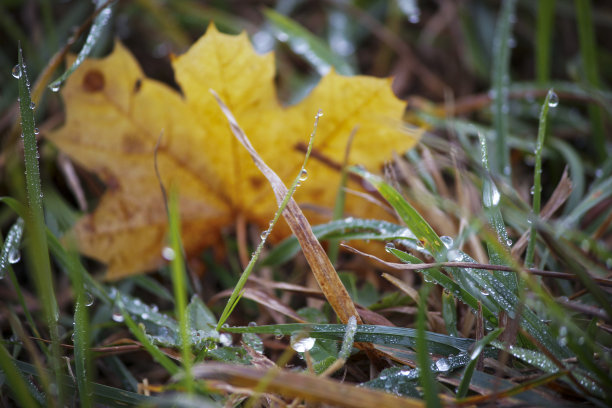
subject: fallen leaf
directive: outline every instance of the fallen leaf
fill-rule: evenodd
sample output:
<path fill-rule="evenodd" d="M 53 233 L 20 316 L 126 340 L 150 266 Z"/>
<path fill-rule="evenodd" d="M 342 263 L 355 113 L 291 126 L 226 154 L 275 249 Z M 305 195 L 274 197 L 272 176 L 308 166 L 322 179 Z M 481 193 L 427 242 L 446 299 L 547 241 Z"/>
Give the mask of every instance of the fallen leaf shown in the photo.
<path fill-rule="evenodd" d="M 274 54 L 256 55 L 245 33 L 235 36 L 220 34 L 212 24 L 205 34 L 183 55 L 173 58 L 172 63 L 182 94 L 164 84 L 146 77 L 130 52 L 118 42 L 110 56 L 99 60 L 87 60 L 68 80 L 62 92 L 66 108 L 65 125 L 46 136 L 81 166 L 93 172 L 106 184 L 107 188 L 94 212 L 83 217 L 74 228 L 82 252 L 109 265 L 106 278 L 115 279 L 157 268 L 164 262 L 161 256 L 167 227 L 165 207 L 154 168 L 154 151 L 158 138 L 162 135 L 158 156 L 161 179 L 166 186 L 173 185 L 179 189 L 183 241 L 187 253 L 192 254 L 217 242 L 221 228 L 231 225 L 238 214 L 264 229 L 277 208 L 272 190 L 245 150 L 232 135 L 226 119 L 209 91 L 214 89 L 226 103 L 263 159 L 286 182 L 294 178 L 303 160 L 303 154 L 295 146 L 308 141 L 314 116 L 319 109 L 323 110 L 314 147 L 317 153 L 341 164 L 346 143 L 352 130 L 358 127 L 349 162 L 377 170 L 394 150 L 401 152 L 413 146 L 420 135 L 420 130 L 407 130 L 401 119 L 406 105 L 391 92 L 390 80 L 362 76 L 346 77 L 330 72 L 304 101 L 287 109 L 278 102 L 274 83 Z M 298 202 L 332 208 L 340 178 L 337 170 L 322 162 L 311 160 L 308 180 L 302 183 L 295 197 Z M 388 218 L 365 200 L 348 197 L 345 213 L 366 218 Z M 308 215 L 314 223 L 328 221 L 324 216 L 313 213 Z M 288 233 L 288 228 L 281 226 L 278 237 Z M 360 189 L 352 181 L 349 188 Z"/>

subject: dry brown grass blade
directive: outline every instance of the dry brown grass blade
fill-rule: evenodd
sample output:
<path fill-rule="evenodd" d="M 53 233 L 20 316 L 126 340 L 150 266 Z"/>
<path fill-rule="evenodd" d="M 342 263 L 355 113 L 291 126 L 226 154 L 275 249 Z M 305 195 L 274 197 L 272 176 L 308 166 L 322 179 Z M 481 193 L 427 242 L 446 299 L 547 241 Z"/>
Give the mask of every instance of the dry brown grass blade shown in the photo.
<path fill-rule="evenodd" d="M 357 319 L 358 325 L 363 323 L 353 302 L 324 250 L 312 231 L 310 225 L 295 201 L 292 197 L 283 212 L 284 217 L 299 242 L 305 257 L 310 266 L 319 286 L 330 304 L 342 322 L 346 324 L 352 315 Z M 278 203 L 282 202 L 288 191 L 281 179 L 261 158 L 250 142 L 248 138 L 237 122 L 232 113 L 215 92 L 211 90 L 227 119 L 234 135 L 247 150 L 256 165 L 268 180 L 272 187 Z M 369 345 L 361 345 L 367 350 L 375 350 Z"/>
<path fill-rule="evenodd" d="M 380 391 L 341 383 L 335 380 L 319 377 L 309 374 L 277 369 L 268 370 L 247 366 L 218 363 L 207 363 L 193 367 L 193 374 L 196 378 L 222 381 L 232 386 L 252 389 L 258 386 L 264 379 L 267 383 L 265 393 L 274 393 L 291 398 L 295 397 L 302 398 L 313 403 L 322 403 L 342 407 L 360 408 L 383 407 L 425 407 L 422 401 L 410 398 L 403 398 Z"/>

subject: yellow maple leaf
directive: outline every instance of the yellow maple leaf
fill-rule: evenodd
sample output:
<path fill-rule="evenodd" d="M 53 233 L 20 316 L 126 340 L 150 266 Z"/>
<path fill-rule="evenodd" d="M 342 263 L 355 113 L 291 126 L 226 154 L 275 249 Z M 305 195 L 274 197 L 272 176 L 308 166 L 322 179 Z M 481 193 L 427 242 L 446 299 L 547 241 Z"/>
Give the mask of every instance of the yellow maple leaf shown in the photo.
<path fill-rule="evenodd" d="M 403 151 L 413 146 L 421 132 L 402 129 L 401 120 L 405 104 L 392 94 L 390 80 L 360 76 L 345 78 L 331 71 L 304 101 L 290 108 L 281 108 L 275 92 L 273 54 L 256 55 L 245 33 L 238 36 L 220 34 L 212 24 L 205 34 L 183 55 L 173 59 L 172 64 L 183 95 L 162 83 L 146 78 L 133 56 L 118 42 L 109 57 L 98 60 L 87 60 L 68 80 L 62 92 L 66 107 L 65 125 L 46 136 L 81 166 L 96 173 L 108 187 L 94 212 L 83 217 L 74 228 L 82 253 L 108 264 L 107 278 L 114 279 L 157 268 L 162 262 L 161 253 L 167 228 L 165 208 L 154 166 L 154 150 L 161 132 L 163 137 L 157 155 L 162 183 L 179 189 L 183 240 L 186 252 L 193 253 L 216 242 L 221 228 L 231 224 L 239 213 L 248 221 L 266 226 L 277 208 L 271 188 L 231 133 L 225 117 L 209 91 L 214 89 L 229 107 L 264 160 L 286 181 L 295 177 L 304 155 L 295 147 L 299 142 L 307 143 L 315 114 L 320 108 L 325 115 L 320 121 L 314 148 L 322 155 L 341 164 L 349 134 L 358 127 L 349 162 L 376 168 L 389 158 L 392 150 Z M 298 190 L 296 200 L 326 207 L 333 206 L 340 174 L 324 163 L 311 160 L 308 180 Z M 363 200 L 347 199 L 346 211 L 352 215 L 370 218 L 381 213 Z M 326 221 L 325 217 L 313 215 L 317 222 Z"/>

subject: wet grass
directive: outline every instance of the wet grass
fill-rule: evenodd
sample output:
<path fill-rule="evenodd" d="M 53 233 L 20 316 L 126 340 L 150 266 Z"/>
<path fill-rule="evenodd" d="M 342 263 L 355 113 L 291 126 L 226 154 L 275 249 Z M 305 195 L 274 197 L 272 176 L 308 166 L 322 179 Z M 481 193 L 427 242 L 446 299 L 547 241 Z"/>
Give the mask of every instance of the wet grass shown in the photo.
<path fill-rule="evenodd" d="M 0 259 L 2 281 L 0 365 L 3 374 L 2 401 L 5 405 L 210 406 L 294 406 L 321 403 L 343 406 L 423 406 L 491 404 L 536 405 L 580 403 L 603 407 L 612 404 L 612 279 L 612 161 L 609 154 L 610 76 L 605 36 L 612 23 L 604 6 L 583 2 L 542 1 L 537 6 L 508 0 L 499 7 L 483 2 L 405 9 L 374 0 L 360 8 L 333 1 L 306 7 L 283 1 L 255 17 L 239 6 L 205 7 L 188 0 L 161 5 L 148 1 L 118 3 L 96 2 L 97 11 L 81 6 L 68 10 L 53 9 L 49 1 L 19 23 L 0 17 L 0 28 L 15 44 L 2 46 L 0 64 L 7 77 L 1 96 L 2 167 L 0 223 L 4 237 Z M 331 66 L 344 73 L 397 73 L 396 91 L 411 102 L 405 119 L 429 129 L 416 149 L 399 155 L 384 169 L 343 168 L 343 174 L 367 182 L 375 199 L 394 209 L 394 221 L 356 219 L 342 212 L 342 190 L 331 223 L 311 227 L 290 193 L 307 178 L 300 173 L 289 193 L 253 149 L 228 110 L 224 111 L 236 135 L 274 187 L 280 207 L 271 227 L 283 215 L 298 236 L 258 247 L 245 271 L 237 265 L 240 241 L 232 230 L 225 233 L 226 250 L 221 257 L 209 250 L 196 259 L 184 259 L 175 191 L 169 194 L 168 266 L 146 275 L 109 283 L 94 277 L 104 267 L 80 256 L 66 233 L 79 214 L 67 181 L 59 172 L 58 151 L 37 136 L 61 122 L 62 111 L 51 77 L 64 79 L 72 67 L 58 71 L 64 42 L 84 56 L 104 53 L 115 34 L 143 50 L 143 65 L 167 82 L 164 54 L 183 51 L 202 31 L 211 16 L 228 33 L 248 29 L 257 47 L 278 43 L 280 93 L 294 101 Z M 3 6 L 0 15 L 24 16 L 25 2 Z M 90 202 L 100 197 L 90 176 L 81 171 Z M 572 26 L 577 42 L 563 36 L 562 24 Z M 330 248 L 331 263 L 319 241 Z M 75 35 L 67 27 L 80 26 Z"/>

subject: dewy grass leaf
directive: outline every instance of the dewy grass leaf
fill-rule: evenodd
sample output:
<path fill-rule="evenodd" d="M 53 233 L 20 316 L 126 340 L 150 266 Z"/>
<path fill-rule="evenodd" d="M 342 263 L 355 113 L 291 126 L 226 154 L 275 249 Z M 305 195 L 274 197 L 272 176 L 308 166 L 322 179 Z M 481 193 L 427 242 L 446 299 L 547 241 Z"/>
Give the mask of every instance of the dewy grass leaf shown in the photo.
<path fill-rule="evenodd" d="M 426 329 L 427 299 L 432 285 L 424 284 L 419 292 L 419 296 L 417 322 L 417 333 L 416 342 L 417 360 L 419 364 L 419 378 L 423 391 L 424 397 L 427 407 L 431 407 L 435 408 L 442 406 L 438 395 L 438 385 L 435 380 L 430 367 L 430 361 L 429 350 L 426 338 Z"/>
<path fill-rule="evenodd" d="M 489 333 L 484 337 L 476 342 L 470 355 L 470 361 L 465 368 L 461 382 L 457 390 L 456 397 L 461 398 L 465 397 L 467 394 L 474 370 L 479 357 L 486 346 L 487 346 L 503 332 L 503 328 L 498 328 Z"/>
<path fill-rule="evenodd" d="M 505 0 L 501 5 L 497 22 L 497 26 L 494 38 L 492 51 L 493 55 L 492 89 L 493 95 L 493 119 L 495 131 L 495 139 L 488 142 L 495 147 L 494 159 L 492 166 L 495 174 L 502 175 L 509 178 L 511 174 L 510 157 L 508 142 L 509 95 L 510 75 L 509 68 L 511 48 L 510 43 L 515 16 L 515 12 L 516 0 Z"/>
<path fill-rule="evenodd" d="M 112 14 L 112 4 L 107 4 L 98 14 L 94 20 L 89 33 L 81 50 L 69 69 L 68 69 L 57 79 L 47 86 L 54 92 L 57 92 L 62 84 L 81 64 L 90 54 L 98 39 L 102 34 L 104 29 Z M 102 7 L 105 3 L 109 3 L 105 0 L 95 0 L 94 3 L 97 7 Z"/>
<path fill-rule="evenodd" d="M 14 69 L 13 76 L 18 79 L 19 101 L 22 133 L 24 148 L 24 156 L 26 175 L 26 189 L 28 204 L 26 215 L 24 219 L 26 233 L 29 243 L 27 247 L 27 260 L 31 268 L 32 277 L 34 281 L 51 338 L 52 367 L 54 372 L 59 402 L 64 401 L 64 391 L 62 383 L 58 325 L 59 312 L 54 290 L 48 247 L 46 237 L 46 229 L 43 211 L 43 197 L 38 160 L 39 156 L 36 135 L 36 129 L 34 119 L 34 106 L 31 100 L 29 83 L 26 64 L 23 59 L 21 48 L 19 47 L 18 64 Z"/>
<path fill-rule="evenodd" d="M 343 75 L 354 75 L 354 69 L 348 64 L 344 58 L 335 53 L 319 38 L 291 19 L 270 9 L 266 9 L 263 13 L 271 24 L 275 36 L 280 42 L 287 43 L 294 53 L 302 57 L 316 69 L 318 73 L 322 76 L 328 73 L 332 67 L 339 73 Z"/>
<path fill-rule="evenodd" d="M 535 155 L 534 182 L 531 192 L 533 196 L 532 210 L 529 221 L 530 227 L 530 235 L 527 250 L 525 257 L 525 267 L 533 267 L 533 261 L 535 252 L 536 236 L 536 226 L 534 224 L 539 216 L 541 204 L 541 188 L 542 158 L 542 153 L 547 127 L 547 116 L 551 98 L 557 98 L 556 94 L 551 89 L 547 95 L 542 106 L 540 116 Z"/>

